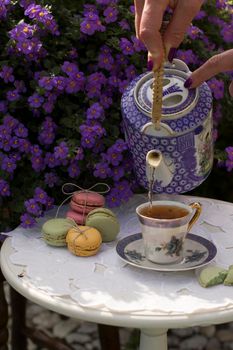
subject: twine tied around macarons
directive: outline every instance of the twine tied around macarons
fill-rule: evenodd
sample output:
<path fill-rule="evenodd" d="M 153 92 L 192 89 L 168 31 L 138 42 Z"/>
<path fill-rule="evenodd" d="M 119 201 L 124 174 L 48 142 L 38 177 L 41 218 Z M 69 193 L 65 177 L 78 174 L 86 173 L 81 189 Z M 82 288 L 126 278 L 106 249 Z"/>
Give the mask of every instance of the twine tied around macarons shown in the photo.
<path fill-rule="evenodd" d="M 59 212 L 62 206 L 71 198 L 72 198 L 75 193 L 93 193 L 104 194 L 109 192 L 110 190 L 110 186 L 105 183 L 97 183 L 86 189 L 76 184 L 72 183 L 66 183 L 62 185 L 62 189 L 61 189 L 63 194 L 68 195 L 68 197 L 64 199 L 60 205 L 59 205 L 57 210 L 56 213 L 55 218 L 57 218 Z M 84 219 L 85 209 L 87 205 L 87 195 L 85 201 L 84 205 L 78 205 L 77 203 L 77 206 L 80 206 L 82 209 L 83 207 L 83 217 Z M 101 185 L 105 186 L 106 190 L 100 191 L 94 191 L 94 189 Z M 76 188 L 76 190 L 74 191 L 69 192 L 64 188 L 68 186 L 72 186 Z"/>

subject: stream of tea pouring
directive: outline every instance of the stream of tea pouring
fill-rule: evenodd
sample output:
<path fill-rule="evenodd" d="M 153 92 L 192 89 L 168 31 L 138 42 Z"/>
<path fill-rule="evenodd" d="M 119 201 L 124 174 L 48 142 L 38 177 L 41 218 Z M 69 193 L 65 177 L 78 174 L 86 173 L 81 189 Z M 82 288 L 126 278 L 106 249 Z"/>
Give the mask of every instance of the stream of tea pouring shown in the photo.
<path fill-rule="evenodd" d="M 152 150 L 148 152 L 146 156 L 146 162 L 149 167 L 149 177 L 148 175 L 149 186 L 148 197 L 150 205 L 150 208 L 152 208 L 153 198 L 153 189 L 155 180 L 155 176 L 156 168 L 158 168 L 162 160 L 162 156 L 161 153 L 155 150 Z"/>

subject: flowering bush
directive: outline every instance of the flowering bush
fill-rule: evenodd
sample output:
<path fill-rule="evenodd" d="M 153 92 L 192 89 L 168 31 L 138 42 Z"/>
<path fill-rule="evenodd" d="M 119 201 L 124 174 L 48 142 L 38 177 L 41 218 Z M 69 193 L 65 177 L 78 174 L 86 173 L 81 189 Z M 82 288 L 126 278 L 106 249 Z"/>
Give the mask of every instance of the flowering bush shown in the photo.
<path fill-rule="evenodd" d="M 35 222 L 35 218 L 41 215 L 54 204 L 59 204 L 62 199 L 60 188 L 64 182 L 73 181 L 85 188 L 101 181 L 109 184 L 112 188 L 106 197 L 109 206 L 116 206 L 129 199 L 136 187 L 132 169 L 132 162 L 123 135 L 120 108 L 120 98 L 126 86 L 135 76 L 145 70 L 147 53 L 143 44 L 137 40 L 134 34 L 134 8 L 125 0 L 83 0 L 75 1 L 47 0 L 43 1 L 25 0 L 0 0 L 1 51 L 0 72 L 0 203 L 1 207 L 0 218 L 2 229 L 8 225 L 16 225 L 20 220 L 24 227 L 31 227 Z M 233 41 L 232 18 L 232 4 L 223 0 L 217 0 L 217 8 L 215 1 L 210 1 L 204 5 L 188 30 L 186 38 L 177 53 L 178 57 L 183 59 L 193 70 L 213 54 L 229 48 Z M 224 85 L 229 82 L 229 74 L 222 74 L 208 82 L 215 98 L 214 119 L 216 146 L 216 158 L 227 171 L 231 171 L 233 167 L 232 127 L 233 119 L 231 113 L 233 104 Z"/>

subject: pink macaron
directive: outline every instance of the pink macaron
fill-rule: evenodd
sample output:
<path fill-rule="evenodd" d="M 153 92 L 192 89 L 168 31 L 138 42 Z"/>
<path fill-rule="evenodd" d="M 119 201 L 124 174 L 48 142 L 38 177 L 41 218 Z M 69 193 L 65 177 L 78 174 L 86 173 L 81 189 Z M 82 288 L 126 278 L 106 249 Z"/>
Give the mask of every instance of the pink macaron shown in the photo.
<path fill-rule="evenodd" d="M 72 210 L 68 210 L 66 214 L 66 218 L 68 218 L 73 219 L 76 223 L 80 225 L 84 225 L 85 224 L 86 216 L 86 215 L 81 214 L 83 213 L 78 213 Z"/>
<path fill-rule="evenodd" d="M 105 203 L 105 199 L 101 194 L 94 192 L 87 192 L 83 191 L 85 192 L 78 192 L 74 194 L 71 200 L 70 204 L 70 208 L 77 213 L 86 214 L 95 209 L 101 207 L 103 207 Z"/>

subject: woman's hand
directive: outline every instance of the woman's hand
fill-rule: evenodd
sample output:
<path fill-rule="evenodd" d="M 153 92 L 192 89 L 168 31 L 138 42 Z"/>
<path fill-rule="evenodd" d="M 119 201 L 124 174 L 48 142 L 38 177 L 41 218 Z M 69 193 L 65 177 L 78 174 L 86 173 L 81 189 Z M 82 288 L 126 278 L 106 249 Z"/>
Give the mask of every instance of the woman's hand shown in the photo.
<path fill-rule="evenodd" d="M 163 60 L 164 54 L 164 50 L 169 61 L 172 61 L 175 55 L 176 49 L 179 46 L 183 39 L 187 29 L 193 19 L 198 12 L 204 0 L 191 0 L 193 1 L 185 0 L 134 0 L 135 6 L 135 21 L 136 35 L 145 45 L 148 51 L 148 61 L 151 69 L 159 66 Z M 173 14 L 162 39 L 160 31 L 164 13 L 168 5 L 173 9 Z"/>
<path fill-rule="evenodd" d="M 233 49 L 231 49 L 217 55 L 213 56 L 200 67 L 191 74 L 191 75 L 186 81 L 184 85 L 188 88 L 193 88 L 198 86 L 205 81 L 209 79 L 217 74 L 221 72 L 225 72 L 233 70 Z M 232 81 L 229 87 L 229 91 L 231 96 L 233 97 L 233 81 Z"/>

